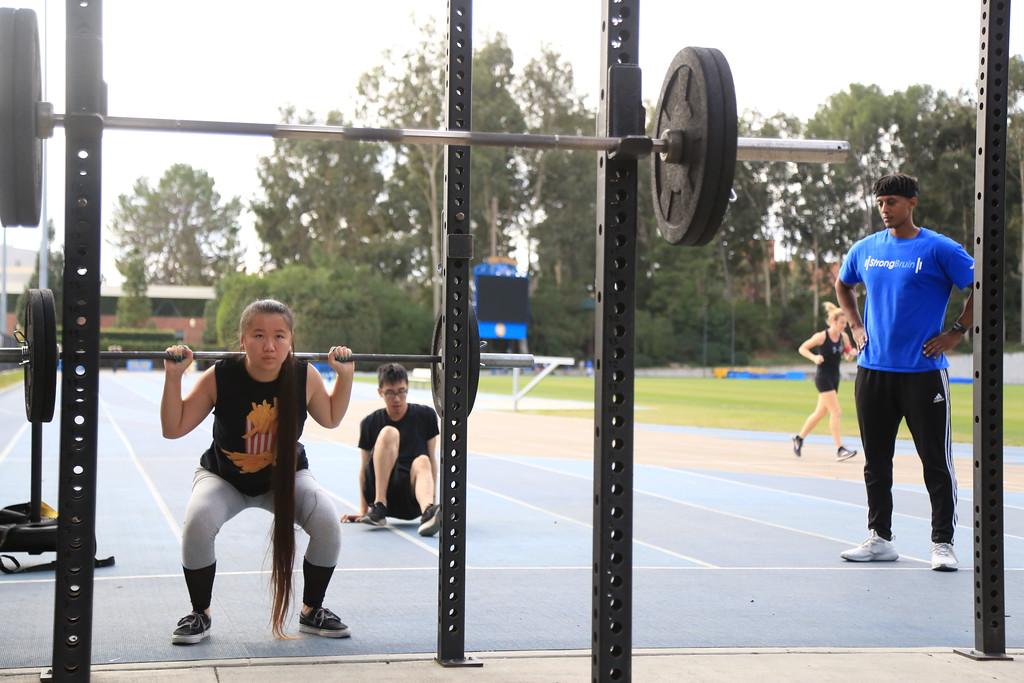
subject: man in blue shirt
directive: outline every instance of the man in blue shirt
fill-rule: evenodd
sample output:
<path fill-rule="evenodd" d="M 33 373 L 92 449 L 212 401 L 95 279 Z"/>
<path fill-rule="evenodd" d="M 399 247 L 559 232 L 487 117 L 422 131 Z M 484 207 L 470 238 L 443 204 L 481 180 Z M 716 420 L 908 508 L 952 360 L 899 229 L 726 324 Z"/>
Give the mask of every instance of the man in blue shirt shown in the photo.
<path fill-rule="evenodd" d="M 847 561 L 892 561 L 898 558 L 892 534 L 892 512 L 893 454 L 900 421 L 905 418 L 923 466 L 924 479 L 932 507 L 932 570 L 955 571 L 958 563 L 952 547 L 956 521 L 957 487 L 951 452 L 948 362 L 944 354 L 956 346 L 973 321 L 973 287 L 969 292 L 961 313 L 949 330 L 942 331 L 952 289 L 971 288 L 974 279 L 973 260 L 963 247 L 947 237 L 912 222 L 919 191 L 917 179 L 900 173 L 881 177 L 872 188 L 885 228 L 860 240 L 848 251 L 835 284 L 837 298 L 849 321 L 853 337 L 860 351 L 854 395 L 865 456 L 864 475 L 867 493 L 869 538 L 862 544 L 840 554 Z M 862 319 L 853 288 L 860 283 L 867 289 Z"/>

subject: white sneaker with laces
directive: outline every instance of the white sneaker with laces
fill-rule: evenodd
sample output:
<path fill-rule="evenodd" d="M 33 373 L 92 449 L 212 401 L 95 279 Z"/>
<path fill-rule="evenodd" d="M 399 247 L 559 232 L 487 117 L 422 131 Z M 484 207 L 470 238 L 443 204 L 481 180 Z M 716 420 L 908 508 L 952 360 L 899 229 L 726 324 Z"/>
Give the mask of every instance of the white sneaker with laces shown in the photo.
<path fill-rule="evenodd" d="M 842 552 L 841 557 L 847 561 L 858 562 L 885 561 L 896 561 L 899 556 L 895 547 L 894 540 L 887 540 L 879 536 L 876 531 L 871 530 L 870 535 L 862 544 L 856 547 Z"/>
<path fill-rule="evenodd" d="M 937 571 L 957 571 L 958 567 L 958 561 L 951 543 L 932 543 L 931 550 L 931 569 Z"/>

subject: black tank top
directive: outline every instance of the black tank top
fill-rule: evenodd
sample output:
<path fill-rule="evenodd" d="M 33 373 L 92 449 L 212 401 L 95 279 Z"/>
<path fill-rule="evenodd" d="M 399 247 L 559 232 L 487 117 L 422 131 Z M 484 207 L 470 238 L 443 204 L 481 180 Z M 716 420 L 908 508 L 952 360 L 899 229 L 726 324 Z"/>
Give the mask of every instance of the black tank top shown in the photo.
<path fill-rule="evenodd" d="M 829 336 L 828 328 L 825 328 L 825 341 L 818 349 L 819 354 L 824 358 L 824 362 L 818 366 L 818 372 L 828 376 L 834 376 L 838 375 L 844 347 L 842 332 L 838 341 L 833 341 Z"/>
<path fill-rule="evenodd" d="M 270 491 L 272 467 L 276 454 L 276 444 L 279 379 L 269 382 L 261 382 L 252 378 L 245 368 L 244 356 L 217 361 L 214 368 L 217 398 L 214 408 L 213 444 L 201 457 L 200 465 L 223 478 L 244 494 L 254 496 Z M 306 399 L 307 362 L 295 360 L 296 384 L 296 403 L 293 407 L 297 415 L 297 435 L 301 436 L 307 414 Z M 308 469 L 308 462 L 303 445 L 298 443 L 296 470 Z"/>

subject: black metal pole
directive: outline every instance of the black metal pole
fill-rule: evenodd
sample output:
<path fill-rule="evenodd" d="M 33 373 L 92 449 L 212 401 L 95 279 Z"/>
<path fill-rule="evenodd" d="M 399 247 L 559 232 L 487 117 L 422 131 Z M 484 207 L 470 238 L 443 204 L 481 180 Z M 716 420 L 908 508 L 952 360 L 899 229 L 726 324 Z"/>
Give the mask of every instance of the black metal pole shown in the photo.
<path fill-rule="evenodd" d="M 595 681 L 631 681 L 632 625 L 633 464 L 635 291 L 637 218 L 637 160 L 613 157 L 605 153 L 598 158 L 596 237 L 595 385 L 595 420 L 593 501 L 592 652 L 591 678 Z M 598 134 L 636 135 L 645 133 L 638 66 L 638 0 L 604 0 L 602 13 L 601 96 L 598 124 Z"/>
<path fill-rule="evenodd" d="M 480 666 L 483 662 L 465 657 L 466 555 L 467 438 L 469 357 L 469 278 L 473 247 L 470 229 L 470 149 L 465 146 L 446 146 L 443 230 L 443 304 L 441 387 L 444 396 L 442 421 L 440 502 L 442 514 L 439 548 L 438 595 L 438 638 L 437 661 L 444 666 Z M 472 19 L 472 0 L 450 0 L 448 25 L 447 100 L 447 129 L 452 130 L 469 130 L 471 125 Z"/>
<path fill-rule="evenodd" d="M 30 522 L 35 523 L 41 521 L 41 490 L 42 468 L 42 422 L 34 420 L 31 424 L 31 458 L 30 481 Z"/>
<path fill-rule="evenodd" d="M 981 0 L 980 46 L 977 112 L 977 151 L 976 164 L 974 321 L 973 334 L 974 373 L 973 392 L 974 423 L 973 432 L 974 606 L 975 643 L 974 650 L 956 650 L 962 654 L 979 659 L 1011 659 L 1006 656 L 1003 479 L 1003 383 L 1005 200 L 1007 101 L 1010 56 L 1009 43 L 1010 0 Z"/>
<path fill-rule="evenodd" d="M 63 310 L 63 349 L 74 353 L 75 363 L 66 365 L 62 374 L 59 483 L 59 505 L 52 674 L 57 681 L 89 681 L 92 633 L 95 540 L 100 294 L 102 116 L 105 112 L 105 89 L 102 79 L 102 0 L 67 0 L 66 95 L 69 113 L 66 128 L 65 256 Z"/>

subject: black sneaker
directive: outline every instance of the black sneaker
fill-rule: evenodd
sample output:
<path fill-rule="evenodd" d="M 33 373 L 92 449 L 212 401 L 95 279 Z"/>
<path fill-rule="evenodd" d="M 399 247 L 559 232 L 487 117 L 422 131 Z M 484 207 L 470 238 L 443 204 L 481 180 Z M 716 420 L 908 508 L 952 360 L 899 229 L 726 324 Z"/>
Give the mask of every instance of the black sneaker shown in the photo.
<path fill-rule="evenodd" d="M 299 631 L 329 638 L 343 638 L 350 637 L 349 627 L 341 621 L 339 617 L 327 608 L 322 607 L 312 610 L 307 616 L 300 612 L 299 619 Z"/>
<path fill-rule="evenodd" d="M 359 519 L 360 522 L 380 527 L 387 525 L 387 508 L 385 504 L 378 501 L 373 504 L 365 515 Z"/>
<path fill-rule="evenodd" d="M 199 642 L 209 636 L 212 624 L 212 618 L 200 612 L 193 611 L 178 621 L 177 626 L 172 635 L 172 644 L 194 644 Z"/>
<path fill-rule="evenodd" d="M 804 439 L 798 435 L 795 435 L 792 440 L 793 444 L 793 451 L 796 457 L 801 457 L 801 452 L 804 441 Z"/>
<path fill-rule="evenodd" d="M 433 536 L 439 531 L 441 520 L 440 509 L 438 505 L 434 504 L 430 504 L 423 512 L 421 518 L 421 522 L 418 528 L 419 535 L 424 536 Z"/>
<path fill-rule="evenodd" d="M 848 449 L 844 446 L 840 446 L 837 450 L 837 461 L 843 461 L 851 458 L 857 455 L 858 451 Z"/>

